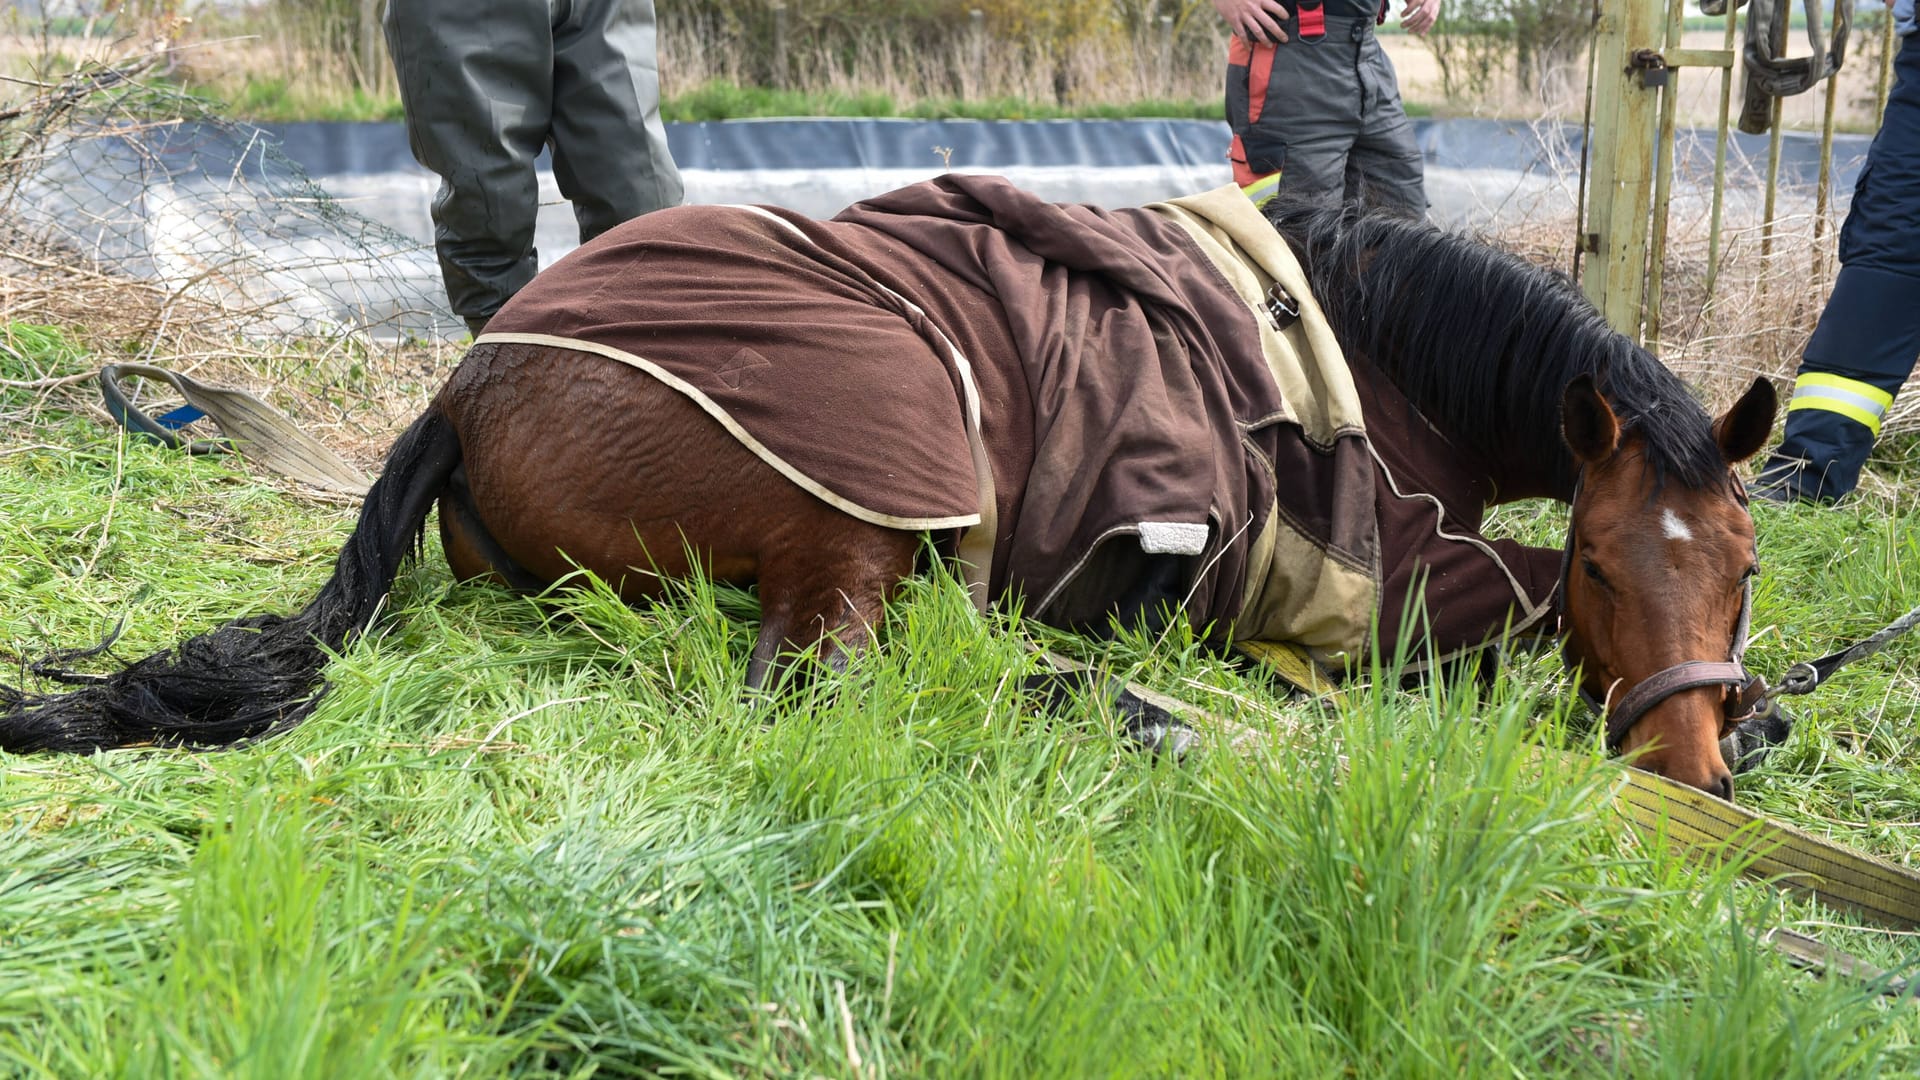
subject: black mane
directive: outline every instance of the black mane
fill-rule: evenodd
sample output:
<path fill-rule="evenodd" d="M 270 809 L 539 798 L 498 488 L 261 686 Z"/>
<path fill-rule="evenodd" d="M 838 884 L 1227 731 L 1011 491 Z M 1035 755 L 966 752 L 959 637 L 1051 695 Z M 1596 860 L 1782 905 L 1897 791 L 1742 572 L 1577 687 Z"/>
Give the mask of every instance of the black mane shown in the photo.
<path fill-rule="evenodd" d="M 1324 209 L 1274 200 L 1267 215 L 1295 250 L 1345 352 L 1365 359 L 1386 374 L 1431 423 L 1490 464 L 1518 462 L 1543 474 L 1552 491 L 1565 500 L 1572 490 L 1578 467 L 1560 435 L 1561 397 L 1576 375 L 1590 374 L 1627 430 L 1641 433 L 1657 485 L 1669 476 L 1688 488 L 1703 488 L 1725 476 L 1726 463 L 1711 435 L 1711 419 L 1678 377 L 1652 355 L 1609 327 L 1596 309 L 1567 278 L 1490 245 L 1399 216 L 1350 208 Z"/>

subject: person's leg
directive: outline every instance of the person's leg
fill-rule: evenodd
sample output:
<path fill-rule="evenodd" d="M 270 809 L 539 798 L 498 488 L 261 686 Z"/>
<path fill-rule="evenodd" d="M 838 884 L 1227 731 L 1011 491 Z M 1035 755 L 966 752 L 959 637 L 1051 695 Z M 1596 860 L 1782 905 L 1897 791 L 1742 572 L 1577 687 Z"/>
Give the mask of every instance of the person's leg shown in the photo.
<path fill-rule="evenodd" d="M 553 27 L 555 48 L 553 142 L 555 178 L 563 194 L 572 202 L 583 242 L 620 223 L 650 211 L 679 204 L 684 196 L 680 176 L 671 158 L 660 116 L 653 0 L 571 0 L 565 18 Z"/>
<path fill-rule="evenodd" d="M 1255 176 L 1279 172 L 1278 193 L 1284 198 L 1327 203 L 1339 203 L 1344 191 L 1347 157 L 1360 125 L 1360 93 L 1354 61 L 1356 47 L 1339 24 L 1346 21 L 1328 17 L 1326 36 L 1317 43 L 1298 38 L 1272 48 L 1259 109 L 1243 122 L 1232 117 L 1233 88 L 1229 88 L 1230 123 Z M 1249 70 L 1248 80 L 1257 87 L 1260 69 Z M 1253 63 L 1266 49 L 1251 49 Z"/>
<path fill-rule="evenodd" d="M 1225 93 L 1225 112 L 1232 135 L 1228 154 L 1236 183 L 1255 205 L 1264 204 L 1276 192 L 1282 167 L 1283 148 L 1254 128 L 1264 112 L 1273 62 L 1274 43 L 1251 43 L 1237 35 L 1230 38 Z"/>
<path fill-rule="evenodd" d="M 552 51 L 547 0 L 408 0 L 387 5 L 384 28 L 398 78 L 411 147 L 418 162 L 441 177 L 442 184 L 432 203 L 436 247 L 451 308 L 476 329 L 535 274 L 538 260 L 533 244 L 538 189 L 533 162 L 549 131 Z"/>
<path fill-rule="evenodd" d="M 1760 473 L 1754 494 L 1775 500 L 1831 501 L 1852 492 L 1877 437 L 1882 420 L 1920 351 L 1920 277 L 1858 266 L 1844 266 L 1802 358 L 1781 441 Z"/>
<path fill-rule="evenodd" d="M 1360 128 L 1346 165 L 1344 197 L 1349 201 L 1365 201 L 1368 205 L 1401 209 L 1416 217 L 1424 215 L 1429 205 L 1424 188 L 1424 157 L 1416 139 L 1412 123 L 1406 115 L 1392 62 L 1371 33 L 1367 33 L 1358 50 L 1356 76 L 1362 96 Z"/>
<path fill-rule="evenodd" d="M 1920 180 L 1920 34 L 1908 35 L 1897 58 L 1898 79 L 1856 190 L 1838 245 L 1842 268 L 1801 361 L 1782 440 L 1760 474 L 1755 494 L 1774 499 L 1834 500 L 1852 492 L 1893 396 L 1911 373 L 1920 350 Z"/>

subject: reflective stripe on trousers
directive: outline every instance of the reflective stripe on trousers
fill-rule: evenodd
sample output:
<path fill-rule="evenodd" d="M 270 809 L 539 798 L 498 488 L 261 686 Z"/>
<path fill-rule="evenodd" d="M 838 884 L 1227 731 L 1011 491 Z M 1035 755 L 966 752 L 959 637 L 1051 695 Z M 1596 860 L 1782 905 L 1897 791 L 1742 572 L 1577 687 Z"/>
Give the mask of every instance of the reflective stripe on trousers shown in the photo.
<path fill-rule="evenodd" d="M 1789 406 L 1789 412 L 1807 409 L 1819 409 L 1839 414 L 1865 426 L 1876 438 L 1894 396 L 1872 384 L 1822 372 L 1808 372 L 1797 376 L 1795 392 Z"/>

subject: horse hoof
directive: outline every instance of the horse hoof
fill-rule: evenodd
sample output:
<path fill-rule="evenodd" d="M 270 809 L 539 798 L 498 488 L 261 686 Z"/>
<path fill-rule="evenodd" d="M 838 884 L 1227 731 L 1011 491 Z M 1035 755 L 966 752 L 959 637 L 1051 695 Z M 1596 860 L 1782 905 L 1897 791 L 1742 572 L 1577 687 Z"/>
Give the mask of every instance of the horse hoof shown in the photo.
<path fill-rule="evenodd" d="M 1720 743 L 1723 759 L 1734 774 L 1738 775 L 1758 768 L 1774 748 L 1784 743 L 1791 732 L 1793 719 L 1777 699 L 1769 698 L 1758 707 L 1752 716 L 1738 724 Z"/>
<path fill-rule="evenodd" d="M 1166 756 L 1177 762 L 1184 761 L 1190 753 L 1198 750 L 1201 744 L 1200 734 L 1176 720 L 1168 720 L 1129 724 L 1126 729 L 1127 737 L 1141 748 L 1157 757 Z"/>

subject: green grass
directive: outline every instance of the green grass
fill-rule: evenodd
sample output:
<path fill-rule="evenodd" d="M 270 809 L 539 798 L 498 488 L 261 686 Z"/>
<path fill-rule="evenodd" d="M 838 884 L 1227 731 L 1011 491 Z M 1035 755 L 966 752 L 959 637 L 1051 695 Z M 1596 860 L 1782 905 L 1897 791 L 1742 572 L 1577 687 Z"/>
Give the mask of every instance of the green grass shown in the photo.
<path fill-rule="evenodd" d="M 662 118 L 670 122 L 700 121 L 774 117 L 898 117 L 995 120 L 1154 117 L 1224 119 L 1224 102 L 1220 98 L 1203 101 L 1144 101 L 1125 104 L 1065 108 L 1053 103 L 1003 97 L 968 100 L 934 99 L 914 102 L 903 106 L 887 94 L 873 93 L 850 95 L 814 93 L 741 86 L 732 83 L 712 82 L 662 101 Z"/>
<path fill-rule="evenodd" d="M 398 122 L 404 120 L 404 111 L 397 94 L 374 93 L 360 88 L 327 87 L 315 90 L 288 78 L 263 76 L 242 82 L 232 101 L 219 103 L 222 114 L 264 122 L 325 121 L 377 121 Z"/>
<path fill-rule="evenodd" d="M 994 120 L 1150 117 L 1224 119 L 1224 101 L 1153 100 L 1069 108 L 1023 98 L 929 99 L 903 105 L 887 94 L 876 92 L 853 94 L 796 91 L 714 82 L 666 98 L 660 107 L 663 120 L 673 122 L 789 117 L 897 117 Z M 324 88 L 314 90 L 280 78 L 257 78 L 241 84 L 230 102 L 219 103 L 222 113 L 264 123 L 303 121 L 400 121 L 404 116 L 398 96 Z M 1422 107 L 1409 106 L 1409 114 L 1423 115 Z"/>
<path fill-rule="evenodd" d="M 1272 731 L 1271 746 L 1170 765 L 1129 751 L 1099 710 L 1045 717 L 1010 690 L 1032 663 L 1008 626 L 980 622 L 952 580 L 916 581 L 890 615 L 878 648 L 801 698 L 772 707 L 741 701 L 752 596 L 693 582 L 673 603 L 635 611 L 594 586 L 544 604 L 450 581 L 432 546 L 395 593 L 393 617 L 328 668 L 334 689 L 307 724 L 262 746 L 209 755 L 131 750 L 84 758 L 0 758 L 0 1070 L 31 1076 L 729 1075 L 1856 1076 L 1920 1068 L 1920 1012 L 1794 971 L 1750 940 L 1756 928 L 1792 923 L 1887 967 L 1911 967 L 1912 939 L 1827 925 L 1846 919 L 1689 863 L 1659 840 L 1635 840 L 1603 804 L 1608 775 L 1549 655 L 1515 665 L 1488 687 L 1357 688 L 1339 711 L 1289 699 L 1179 639 L 1082 650 L 1150 684 Z M 120 438 L 85 417 L 45 414 L 0 436 L 0 650 L 22 656 L 93 642 L 126 617 L 128 658 L 233 614 L 296 607 L 322 581 L 351 509 L 290 499 L 220 459 L 189 459 Z M 1848 670 L 1804 708 L 1792 743 L 1742 788 L 1742 800 L 1802 826 L 1912 862 L 1920 784 L 1912 776 L 1918 638 Z M 1920 600 L 1920 509 L 1884 503 L 1831 512 L 1763 507 L 1755 667 L 1768 673 L 1875 628 Z M 1546 540 L 1555 516 L 1521 507 L 1507 527 Z M 1920 448 L 1894 444 L 1876 468 L 1912 476 Z M 49 334 L 36 373 L 84 362 Z M 24 392 L 0 390 L 0 412 L 26 405 Z"/>

